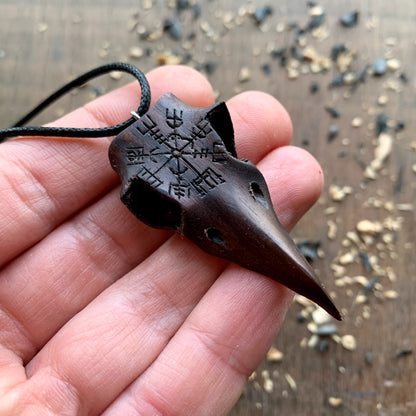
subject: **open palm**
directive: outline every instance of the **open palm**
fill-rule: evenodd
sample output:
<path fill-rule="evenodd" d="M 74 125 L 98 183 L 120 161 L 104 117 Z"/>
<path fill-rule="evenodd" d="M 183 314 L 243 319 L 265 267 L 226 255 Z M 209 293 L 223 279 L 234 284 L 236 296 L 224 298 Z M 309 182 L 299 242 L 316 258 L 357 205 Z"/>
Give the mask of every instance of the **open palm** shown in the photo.
<path fill-rule="evenodd" d="M 23 138 L 4 143 L 0 149 L 0 415 L 222 415 L 228 413 L 241 393 L 247 378 L 259 363 L 276 335 L 291 301 L 291 292 L 270 279 L 208 255 L 186 240 L 167 231 L 151 229 L 137 220 L 120 202 L 118 178 L 109 165 L 107 154 L 110 139 L 63 139 Z M 277 214 L 285 227 L 289 230 L 319 196 L 322 186 L 322 175 L 319 165 L 306 151 L 288 145 L 291 138 L 291 123 L 283 107 L 271 96 L 258 92 L 246 92 L 235 97 L 227 103 L 233 122 L 238 156 L 255 162 L 266 178 Z M 139 95 L 137 82 L 100 98 L 54 123 L 61 126 L 98 127 L 116 124 L 128 118 L 130 111 L 138 107 Z M 154 103 L 164 93 L 171 92 L 190 105 L 205 107 L 214 104 L 213 92 L 207 81 L 195 71 L 184 67 L 162 67 L 148 74 Z"/>

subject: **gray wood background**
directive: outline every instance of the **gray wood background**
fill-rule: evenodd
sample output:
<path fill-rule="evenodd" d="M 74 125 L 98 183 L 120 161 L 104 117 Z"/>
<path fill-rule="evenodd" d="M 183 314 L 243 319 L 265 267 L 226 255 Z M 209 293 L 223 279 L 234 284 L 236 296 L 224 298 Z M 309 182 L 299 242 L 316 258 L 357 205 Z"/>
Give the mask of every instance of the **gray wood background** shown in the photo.
<path fill-rule="evenodd" d="M 333 61 L 327 71 L 314 74 L 309 61 L 292 63 L 291 79 L 279 59 L 270 56 L 270 49 L 293 47 L 296 30 L 287 28 L 294 22 L 303 28 L 310 19 L 306 2 L 287 0 L 272 2 L 273 12 L 260 27 L 243 11 L 268 4 L 258 0 L 248 1 L 225 0 L 199 1 L 201 16 L 195 20 L 190 9 L 177 14 L 170 1 L 104 0 L 0 0 L 0 125 L 5 128 L 56 88 L 72 77 L 100 64 L 117 60 L 128 60 L 146 71 L 158 65 L 158 60 L 176 54 L 196 68 L 217 67 L 207 75 L 221 99 L 226 99 L 239 91 L 256 88 L 273 94 L 287 107 L 294 124 L 293 144 L 307 148 L 321 163 L 326 177 L 325 191 L 318 204 L 306 215 L 292 233 L 299 240 L 309 239 L 320 242 L 320 256 L 313 264 L 345 313 L 344 323 L 338 324 L 338 336 L 353 335 L 357 347 L 351 351 L 344 348 L 336 337 L 320 338 L 316 349 L 304 345 L 312 340 L 308 325 L 311 318 L 300 324 L 296 318 L 302 307 L 298 304 L 293 305 L 274 346 L 284 353 L 282 362 L 264 361 L 248 383 L 242 396 L 232 412 L 233 416 L 254 415 L 283 415 L 304 416 L 333 415 L 416 415 L 416 380 L 414 352 L 416 338 L 415 321 L 416 272 L 415 261 L 415 213 L 414 209 L 416 169 L 415 107 L 416 65 L 416 3 L 411 0 L 319 1 L 327 16 L 321 28 L 328 32 L 306 33 L 305 43 L 326 59 L 335 44 L 344 44 L 355 53 L 353 68 L 358 72 L 379 57 L 398 59 L 401 67 L 378 77 L 369 74 L 352 94 L 348 86 L 329 89 L 327 84 L 339 73 Z M 102 93 L 130 81 L 125 76 L 119 81 L 106 77 L 63 99 L 37 120 L 37 124 L 52 119 Z M 374 151 L 379 143 L 374 132 L 376 118 L 381 112 L 387 116 L 391 127 L 392 149 L 374 180 L 367 179 L 364 171 L 374 158 Z M 371 270 L 366 270 L 350 234 L 361 220 L 378 221 L 384 225 L 371 244 L 368 234 L 361 234 L 360 250 L 379 262 Z M 183 38 L 177 42 L 165 33 L 158 38 L 158 31 L 165 18 L 178 18 L 182 24 Z M 360 12 L 358 26 L 346 28 L 339 24 L 341 14 L 356 10 Z M 330 185 L 336 185 L 348 193 L 340 202 L 334 202 Z M 128 56 L 132 47 L 149 48 L 149 54 L 138 59 Z M 378 280 L 375 287 L 366 291 L 355 276 Z M 239 82 L 239 73 L 242 67 L 250 68 L 251 78 L 243 83 Z M 327 141 L 330 125 L 337 125 L 340 133 L 333 141 Z M 332 106 L 339 110 L 340 118 L 332 118 L 324 106 Z M 156 41 L 142 40 L 138 32 L 155 33 Z M 320 85 L 315 95 L 308 90 L 313 81 Z M 351 123 L 355 117 L 361 118 L 362 126 L 354 128 Z M 328 238 L 329 220 L 337 232 Z M 394 131 L 400 122 L 404 123 L 403 131 Z M 345 263 L 339 275 L 339 266 Z"/>

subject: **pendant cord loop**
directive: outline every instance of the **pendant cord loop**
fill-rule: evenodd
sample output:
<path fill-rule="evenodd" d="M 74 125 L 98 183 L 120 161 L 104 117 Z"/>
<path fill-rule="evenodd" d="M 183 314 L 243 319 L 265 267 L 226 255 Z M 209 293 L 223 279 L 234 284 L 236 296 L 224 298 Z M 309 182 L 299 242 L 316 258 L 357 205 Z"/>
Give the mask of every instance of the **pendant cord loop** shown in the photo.
<path fill-rule="evenodd" d="M 128 73 L 134 76 L 138 81 L 141 87 L 141 100 L 137 111 L 137 115 L 141 116 L 149 110 L 151 95 L 149 84 L 145 76 L 139 69 L 132 65 L 127 63 L 115 62 L 98 67 L 89 71 L 73 80 L 62 87 L 52 94 L 10 128 L 0 130 L 0 144 L 13 137 L 24 136 L 66 137 L 89 137 L 93 138 L 102 137 L 115 136 L 137 120 L 134 116 L 120 124 L 113 126 L 101 128 L 77 128 L 55 127 L 22 127 L 29 121 L 58 99 L 72 90 L 83 85 L 89 80 L 113 71 L 119 71 Z"/>

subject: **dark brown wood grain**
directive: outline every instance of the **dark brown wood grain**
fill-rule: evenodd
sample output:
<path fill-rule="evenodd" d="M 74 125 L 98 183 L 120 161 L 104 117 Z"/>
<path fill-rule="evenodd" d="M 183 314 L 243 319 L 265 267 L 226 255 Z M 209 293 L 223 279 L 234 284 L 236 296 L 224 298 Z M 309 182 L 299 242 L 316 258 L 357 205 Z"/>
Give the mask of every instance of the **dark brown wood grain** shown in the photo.
<path fill-rule="evenodd" d="M 382 56 L 398 58 L 402 68 L 377 78 L 370 75 L 349 97 L 349 87 L 328 89 L 328 84 L 337 73 L 335 67 L 321 73 L 302 74 L 302 69 L 309 66 L 309 62 L 300 62 L 298 78 L 291 80 L 277 57 L 273 58 L 267 49 L 293 46 L 294 31 L 275 29 L 280 25 L 295 22 L 303 26 L 309 19 L 306 3 L 287 0 L 273 3 L 274 12 L 260 29 L 249 16 L 241 25 L 234 23 L 227 28 L 222 21 L 228 12 L 235 23 L 240 6 L 264 6 L 264 2 L 222 1 L 201 1 L 202 15 L 195 21 L 188 10 L 182 13 L 184 37 L 180 42 L 170 39 L 166 32 L 155 42 L 142 41 L 137 32 L 137 25 L 155 32 L 165 17 L 177 16 L 165 1 L 154 1 L 151 9 L 144 9 L 142 2 L 131 0 L 28 1 L 2 0 L 0 7 L 0 109 L 0 126 L 7 127 L 70 78 L 100 64 L 117 60 L 127 60 L 147 71 L 169 58 L 168 52 L 179 50 L 182 57 L 188 52 L 190 65 L 203 69 L 207 63 L 215 63 L 216 69 L 207 75 L 221 99 L 227 99 L 240 91 L 256 89 L 270 93 L 281 101 L 291 116 L 294 127 L 293 144 L 309 150 L 322 165 L 326 180 L 325 190 L 321 199 L 301 221 L 291 235 L 298 239 L 320 240 L 323 257 L 314 261 L 313 266 L 345 315 L 344 322 L 338 325 L 339 336 L 353 334 L 358 347 L 350 352 L 330 338 L 325 353 L 301 345 L 303 340 L 312 337 L 305 323 L 298 323 L 296 317 L 302 306 L 294 304 L 274 345 L 285 354 L 282 362 L 275 363 L 265 360 L 249 383 L 231 415 L 287 415 L 300 416 L 337 415 L 404 416 L 416 414 L 416 376 L 414 354 L 397 356 L 397 352 L 416 348 L 416 316 L 415 211 L 406 204 L 415 204 L 415 172 L 411 169 L 416 162 L 415 143 L 416 3 L 410 0 L 351 1 L 339 2 L 324 0 L 318 2 L 325 8 L 329 37 L 321 41 L 307 34 L 307 44 L 324 56 L 328 56 L 333 45 L 342 43 L 356 52 L 355 65 L 358 71 Z M 382 239 L 367 249 L 368 254 L 378 256 L 381 272 L 391 268 L 397 278 L 393 282 L 387 277 L 381 277 L 382 290 L 370 293 L 364 305 L 354 302 L 363 289 L 357 284 L 344 288 L 337 287 L 332 266 L 338 256 L 347 253 L 346 236 L 362 220 L 385 221 L 402 217 L 401 228 L 391 231 L 390 250 Z M 378 113 L 385 113 L 393 126 L 400 120 L 406 125 L 402 132 L 389 131 L 393 138 L 392 150 L 375 180 L 365 179 L 364 169 L 373 159 L 377 142 L 372 126 Z M 124 74 L 120 81 L 106 77 L 61 100 L 35 122 L 40 123 L 53 119 L 100 94 L 130 81 Z M 366 271 L 358 257 L 353 264 L 346 266 L 345 275 L 372 278 L 378 273 Z M 353 28 L 342 27 L 338 21 L 341 13 L 360 10 L 359 24 Z M 327 190 L 334 185 L 351 187 L 352 192 L 339 202 L 332 201 Z M 129 49 L 134 46 L 152 49 L 139 60 L 129 56 Z M 328 130 L 333 123 L 339 127 L 339 136 L 328 142 Z M 244 82 L 238 82 L 241 67 L 248 67 L 252 76 Z M 328 238 L 328 219 L 337 224 L 337 233 L 333 239 Z M 339 110 L 340 118 L 331 118 L 324 106 L 333 106 Z M 388 290 L 397 291 L 398 298 L 390 301 L 381 295 Z M 329 397 L 342 398 L 342 404 L 337 409 L 329 404 Z M 401 93 L 385 87 L 389 81 L 397 83 Z M 352 127 L 351 122 L 356 116 L 362 119 L 362 127 Z M 313 81 L 320 85 L 315 95 L 308 90 Z M 377 103 L 381 94 L 389 98 L 383 107 Z M 397 79 L 401 71 L 409 78 L 407 84 Z M 287 373 L 296 381 L 296 390 L 288 381 Z M 265 389 L 266 378 L 272 379 L 272 388 Z M 372 353 L 372 365 L 366 363 L 365 356 Z M 270 75 L 261 68 L 264 64 L 269 64 Z M 187 39 L 190 47 L 182 48 Z"/>

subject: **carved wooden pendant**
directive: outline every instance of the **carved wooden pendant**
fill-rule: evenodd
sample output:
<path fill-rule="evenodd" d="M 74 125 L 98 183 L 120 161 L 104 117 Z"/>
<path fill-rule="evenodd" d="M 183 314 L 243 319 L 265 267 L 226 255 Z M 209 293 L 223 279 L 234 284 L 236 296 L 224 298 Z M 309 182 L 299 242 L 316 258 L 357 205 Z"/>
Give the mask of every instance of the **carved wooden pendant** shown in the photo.
<path fill-rule="evenodd" d="M 122 181 L 121 199 L 140 220 L 153 227 L 172 229 L 185 236 L 208 253 L 231 261 L 268 277 L 313 300 L 339 320 L 340 314 L 325 291 L 309 264 L 278 220 L 273 208 L 266 183 L 261 173 L 250 161 L 237 159 L 234 141 L 232 121 L 224 102 L 207 108 L 197 108 L 187 105 L 171 94 L 166 94 L 145 115 L 117 136 L 110 145 L 109 154 L 111 165 L 120 176 Z"/>

